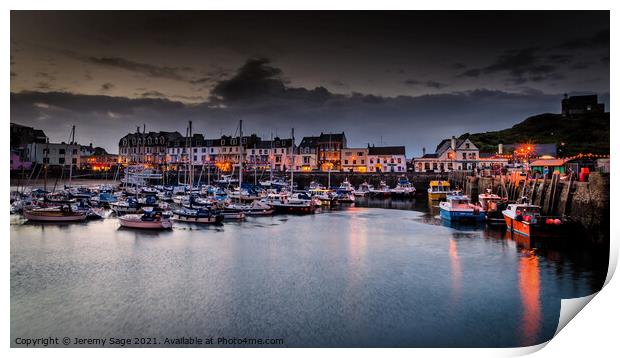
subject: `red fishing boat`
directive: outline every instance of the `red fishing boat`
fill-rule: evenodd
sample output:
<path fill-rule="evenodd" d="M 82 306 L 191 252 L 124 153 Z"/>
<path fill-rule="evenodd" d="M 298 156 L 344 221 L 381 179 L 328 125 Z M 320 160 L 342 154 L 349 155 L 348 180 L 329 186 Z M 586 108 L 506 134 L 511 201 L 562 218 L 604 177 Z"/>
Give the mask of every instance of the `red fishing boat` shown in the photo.
<path fill-rule="evenodd" d="M 559 217 L 545 217 L 540 214 L 540 206 L 525 204 L 509 204 L 506 210 L 502 211 L 508 230 L 528 237 L 548 237 L 561 236 L 565 227 L 565 223 Z"/>

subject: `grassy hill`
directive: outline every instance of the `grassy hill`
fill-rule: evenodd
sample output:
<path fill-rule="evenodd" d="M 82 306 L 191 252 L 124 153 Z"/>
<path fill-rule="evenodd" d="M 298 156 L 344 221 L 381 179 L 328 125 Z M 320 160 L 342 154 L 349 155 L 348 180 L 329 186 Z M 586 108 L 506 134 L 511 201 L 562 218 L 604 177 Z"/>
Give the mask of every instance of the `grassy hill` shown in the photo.
<path fill-rule="evenodd" d="M 497 152 L 497 144 L 528 143 L 542 144 L 547 143 L 556 143 L 560 149 L 560 143 L 564 143 L 564 157 L 582 153 L 609 154 L 610 148 L 610 118 L 609 113 L 583 115 L 572 118 L 568 118 L 558 114 L 546 113 L 530 117 L 508 129 L 490 132 L 473 134 L 465 133 L 461 138 L 467 137 L 480 148 L 480 152 Z"/>

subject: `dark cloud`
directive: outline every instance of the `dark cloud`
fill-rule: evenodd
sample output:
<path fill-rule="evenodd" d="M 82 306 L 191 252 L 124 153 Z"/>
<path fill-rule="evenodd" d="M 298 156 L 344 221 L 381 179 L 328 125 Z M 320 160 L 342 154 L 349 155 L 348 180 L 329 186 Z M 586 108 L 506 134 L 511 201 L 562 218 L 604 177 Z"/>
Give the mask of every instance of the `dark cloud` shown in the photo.
<path fill-rule="evenodd" d="M 426 81 L 415 80 L 413 79 L 409 79 L 404 81 L 405 84 L 412 86 L 423 86 L 428 88 L 439 89 L 449 86 L 447 84 L 435 81 L 430 80 Z"/>
<path fill-rule="evenodd" d="M 114 88 L 116 86 L 113 84 L 108 82 L 101 85 L 101 90 L 103 91 L 107 91 Z"/>
<path fill-rule="evenodd" d="M 283 95 L 286 90 L 283 80 L 280 78 L 282 71 L 278 68 L 270 66 L 270 60 L 265 58 L 255 58 L 247 61 L 237 72 L 232 78 L 218 82 L 214 87 L 212 91 L 213 95 L 221 98 L 227 101 L 233 101 L 253 99 L 270 95 L 276 96 Z"/>
<path fill-rule="evenodd" d="M 476 78 L 480 76 L 482 72 L 482 70 L 478 69 L 472 69 L 465 71 L 457 76 L 460 77 L 471 77 Z"/>
<path fill-rule="evenodd" d="M 182 81 L 187 81 L 187 78 L 183 74 L 192 70 L 188 67 L 178 67 L 158 66 L 150 64 L 136 62 L 118 57 L 86 57 L 85 60 L 94 64 L 103 66 L 119 68 L 130 71 L 139 73 L 151 77 L 164 78 Z"/>
<path fill-rule="evenodd" d="M 45 72 L 37 72 L 34 77 L 43 78 L 45 81 L 52 82 L 56 80 L 56 77 L 53 75 L 49 73 Z"/>
<path fill-rule="evenodd" d="M 166 98 L 166 95 L 163 93 L 158 91 L 153 90 L 149 91 L 143 92 L 138 95 L 141 97 L 146 97 L 144 98 L 151 97 L 162 98 Z"/>
<path fill-rule="evenodd" d="M 568 63 L 572 61 L 574 57 L 574 55 L 570 54 L 551 54 L 547 56 L 547 60 L 552 63 L 559 64 L 564 64 Z"/>
<path fill-rule="evenodd" d="M 467 67 L 465 64 L 461 63 L 455 63 L 450 66 L 453 68 L 459 70 L 463 69 Z"/>
<path fill-rule="evenodd" d="M 581 61 L 583 62 L 578 62 L 571 65 L 570 68 L 573 69 L 579 70 L 586 69 L 592 66 L 595 63 L 588 61 Z"/>
<path fill-rule="evenodd" d="M 587 37 L 582 37 L 567 41 L 562 43 L 555 47 L 563 49 L 573 50 L 585 48 L 596 48 L 609 47 L 610 43 L 610 29 L 605 29 L 607 30 L 602 30 L 591 36 Z"/>

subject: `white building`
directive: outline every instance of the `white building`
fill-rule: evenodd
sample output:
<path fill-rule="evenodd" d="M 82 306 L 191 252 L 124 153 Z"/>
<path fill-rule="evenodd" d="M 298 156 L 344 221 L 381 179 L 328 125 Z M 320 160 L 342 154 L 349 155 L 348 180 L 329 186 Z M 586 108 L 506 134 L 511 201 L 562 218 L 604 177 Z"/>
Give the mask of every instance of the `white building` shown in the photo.
<path fill-rule="evenodd" d="M 32 143 L 27 145 L 25 154 L 30 162 L 39 164 L 60 165 L 62 166 L 72 164 L 76 166 L 80 166 L 80 150 L 81 146 L 76 143 L 67 144 L 69 143 Z"/>
<path fill-rule="evenodd" d="M 490 169 L 496 166 L 502 166 L 508 163 L 508 159 L 504 157 L 492 155 L 485 156 L 481 159 L 479 149 L 473 142 L 468 139 L 459 139 L 453 137 L 450 139 L 445 139 L 440 142 L 436 149 L 435 153 L 427 154 L 423 151 L 423 156 L 418 158 L 413 159 L 414 172 L 433 172 L 435 173 L 448 172 L 455 170 L 466 170 L 470 171 L 476 169 Z"/>
<path fill-rule="evenodd" d="M 391 172 L 404 173 L 407 169 L 407 165 L 405 151 L 405 146 L 390 146 L 382 147 L 368 146 L 368 170 L 371 172 Z"/>

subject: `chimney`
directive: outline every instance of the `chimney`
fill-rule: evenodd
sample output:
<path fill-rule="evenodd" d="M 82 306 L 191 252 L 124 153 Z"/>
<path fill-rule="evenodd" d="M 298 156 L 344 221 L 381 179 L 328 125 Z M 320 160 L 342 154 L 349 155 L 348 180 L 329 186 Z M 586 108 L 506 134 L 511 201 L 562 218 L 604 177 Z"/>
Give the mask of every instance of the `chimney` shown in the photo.
<path fill-rule="evenodd" d="M 422 151 L 423 157 L 426 153 L 426 148 L 424 147 L 423 146 Z"/>
<path fill-rule="evenodd" d="M 501 154 L 499 155 L 503 154 L 503 144 L 501 143 L 499 144 L 498 145 L 498 154 Z"/>
<path fill-rule="evenodd" d="M 456 137 L 454 136 L 452 136 L 451 141 L 451 147 L 454 151 L 456 148 Z"/>

